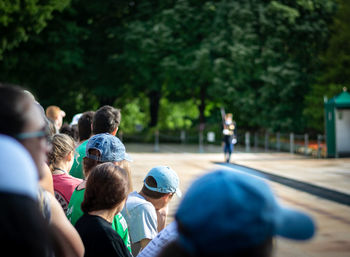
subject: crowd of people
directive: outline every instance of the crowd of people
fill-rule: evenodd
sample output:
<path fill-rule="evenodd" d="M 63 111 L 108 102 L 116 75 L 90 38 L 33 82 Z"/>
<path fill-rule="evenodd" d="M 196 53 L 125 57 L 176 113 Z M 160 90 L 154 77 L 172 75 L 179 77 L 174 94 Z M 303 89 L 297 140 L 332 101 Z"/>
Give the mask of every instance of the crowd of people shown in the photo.
<path fill-rule="evenodd" d="M 62 123 L 66 113 L 57 106 L 50 106 L 45 110 L 29 92 L 20 87 L 0 83 L 0 203 L 2 207 L 0 223 L 0 240 L 3 252 L 13 256 L 138 256 L 143 257 L 162 256 L 272 256 L 274 237 L 278 236 L 298 240 L 308 240 L 314 235 L 315 227 L 313 219 L 305 213 L 284 207 L 279 204 L 266 182 L 253 176 L 228 170 L 211 171 L 194 181 L 182 199 L 175 215 L 174 221 L 167 226 L 168 206 L 174 195 L 181 197 L 179 176 L 172 168 L 165 166 L 157 166 L 149 170 L 143 181 L 143 187 L 138 191 L 133 191 L 131 159 L 124 145 L 116 135 L 121 121 L 121 111 L 111 106 L 103 106 L 95 111 L 89 111 L 76 115 L 70 125 Z"/>

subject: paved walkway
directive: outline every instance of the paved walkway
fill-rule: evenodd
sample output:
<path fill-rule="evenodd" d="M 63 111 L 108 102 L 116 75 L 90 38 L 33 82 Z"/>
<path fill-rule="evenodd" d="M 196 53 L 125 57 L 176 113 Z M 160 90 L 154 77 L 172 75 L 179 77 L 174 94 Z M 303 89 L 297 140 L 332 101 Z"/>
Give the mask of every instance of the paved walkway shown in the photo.
<path fill-rule="evenodd" d="M 276 246 L 276 256 L 286 257 L 307 256 L 335 257 L 350 256 L 350 207 L 309 194 L 275 182 L 268 181 L 282 203 L 310 213 L 315 219 L 318 227 L 318 231 L 314 239 L 305 243 L 295 242 L 278 238 Z M 232 157 L 232 162 L 241 165 L 273 174 L 313 184 L 350 195 L 350 158 L 344 159 L 312 159 L 297 155 L 292 155 L 288 153 L 248 153 L 237 151 Z M 208 146 L 204 148 L 204 153 L 198 153 L 198 147 L 182 145 L 160 145 L 158 153 L 153 153 L 153 145 L 126 144 L 127 151 L 131 154 L 133 159 L 132 167 L 134 190 L 141 190 L 143 178 L 151 167 L 158 165 L 168 165 L 178 172 L 181 183 L 181 188 L 184 193 L 195 178 L 214 169 L 223 167 L 217 163 L 223 161 L 223 155 L 220 147 Z M 168 222 L 170 222 L 180 200 L 175 198 L 170 205 L 170 216 Z"/>
<path fill-rule="evenodd" d="M 332 159 L 316 159 L 308 158 L 298 155 L 294 155 L 287 153 L 240 153 L 233 156 L 232 161 L 235 163 L 259 170 L 297 180 L 345 193 L 350 195 L 350 158 Z"/>

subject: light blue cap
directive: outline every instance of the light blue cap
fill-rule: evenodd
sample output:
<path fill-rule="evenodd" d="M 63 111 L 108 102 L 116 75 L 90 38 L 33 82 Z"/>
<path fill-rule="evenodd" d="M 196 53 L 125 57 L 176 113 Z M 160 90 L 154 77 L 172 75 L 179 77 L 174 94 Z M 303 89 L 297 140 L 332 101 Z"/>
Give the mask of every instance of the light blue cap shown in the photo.
<path fill-rule="evenodd" d="M 176 193 L 178 197 L 182 196 L 181 190 L 179 188 L 179 180 L 178 176 L 175 171 L 170 168 L 166 166 L 157 166 L 153 168 L 152 168 L 145 177 L 144 184 L 149 190 L 162 193 Z M 157 183 L 157 187 L 152 187 L 148 185 L 145 182 L 147 178 L 149 176 L 153 177 Z"/>
<path fill-rule="evenodd" d="M 281 206 L 277 201 L 269 186 L 261 179 L 254 176 L 229 170 L 218 170 L 205 175 L 198 179 L 191 185 L 180 204 L 175 216 L 176 219 L 187 232 L 180 234 L 179 242 L 187 251 L 200 253 L 203 251 L 208 254 L 225 254 L 260 245 L 266 240 L 276 235 L 295 240 L 305 240 L 311 238 L 314 234 L 315 230 L 315 226 L 312 218 L 303 212 Z"/>
<path fill-rule="evenodd" d="M 86 149 L 86 157 L 97 161 L 104 162 L 118 162 L 123 160 L 132 161 L 131 157 L 127 153 L 124 145 L 117 137 L 112 135 L 108 133 L 103 133 L 101 134 L 97 134 L 90 138 L 87 144 Z M 95 149 L 100 152 L 100 156 L 97 156 L 88 152 L 91 149 Z"/>
<path fill-rule="evenodd" d="M 37 198 L 38 190 L 38 173 L 37 168 L 31 156 L 27 150 L 16 140 L 11 137 L 3 135 L 0 135 L 0 146 L 1 144 L 0 153 L 0 192 L 12 193 L 17 194 L 25 195 L 35 199 Z"/>

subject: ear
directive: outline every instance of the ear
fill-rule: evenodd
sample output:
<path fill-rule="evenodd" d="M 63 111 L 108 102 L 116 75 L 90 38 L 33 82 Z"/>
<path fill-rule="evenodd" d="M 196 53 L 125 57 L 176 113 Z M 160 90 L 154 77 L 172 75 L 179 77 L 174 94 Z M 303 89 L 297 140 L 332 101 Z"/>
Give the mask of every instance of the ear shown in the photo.
<path fill-rule="evenodd" d="M 163 196 L 164 200 L 168 203 L 172 198 L 173 194 L 171 193 L 167 193 L 169 194 L 166 194 Z"/>
<path fill-rule="evenodd" d="M 118 128 L 117 126 L 115 130 L 110 133 L 114 136 L 115 136 L 118 130 Z"/>
<path fill-rule="evenodd" d="M 74 151 L 72 151 L 67 155 L 66 159 L 67 157 L 67 161 L 71 161 L 74 157 Z"/>

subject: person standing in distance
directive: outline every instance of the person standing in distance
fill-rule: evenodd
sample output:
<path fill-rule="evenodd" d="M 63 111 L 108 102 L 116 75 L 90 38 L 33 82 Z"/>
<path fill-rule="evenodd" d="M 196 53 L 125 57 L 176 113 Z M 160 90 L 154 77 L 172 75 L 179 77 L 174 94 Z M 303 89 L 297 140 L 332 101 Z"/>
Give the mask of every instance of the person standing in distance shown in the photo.
<path fill-rule="evenodd" d="M 232 115 L 231 113 L 227 113 L 225 116 L 224 122 L 223 127 L 224 125 L 223 132 L 223 147 L 225 160 L 228 164 L 230 161 L 231 155 L 233 151 L 234 145 L 237 141 L 234 133 L 236 124 L 235 123 L 232 119 Z"/>

